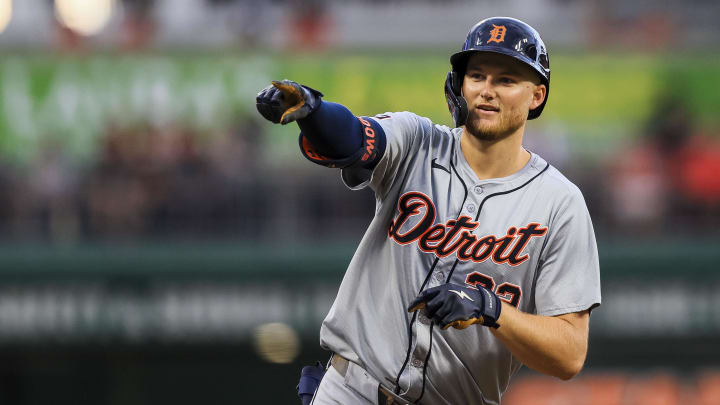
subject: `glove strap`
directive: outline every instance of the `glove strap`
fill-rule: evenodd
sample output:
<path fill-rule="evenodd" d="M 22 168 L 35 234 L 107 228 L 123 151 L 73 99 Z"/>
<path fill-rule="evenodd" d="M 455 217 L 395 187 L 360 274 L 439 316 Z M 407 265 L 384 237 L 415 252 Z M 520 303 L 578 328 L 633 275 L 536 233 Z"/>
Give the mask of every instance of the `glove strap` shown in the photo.
<path fill-rule="evenodd" d="M 304 96 L 305 101 L 309 108 L 308 115 L 316 110 L 320 106 L 322 97 L 325 96 L 321 92 L 305 85 L 300 86 L 309 93 L 309 97 L 306 93 Z"/>
<path fill-rule="evenodd" d="M 502 307 L 501 300 L 497 295 L 485 288 L 480 288 L 478 289 L 483 298 L 483 303 L 484 303 L 482 311 L 483 321 L 483 325 L 495 328 L 501 326 L 496 322 L 499 319 Z"/>

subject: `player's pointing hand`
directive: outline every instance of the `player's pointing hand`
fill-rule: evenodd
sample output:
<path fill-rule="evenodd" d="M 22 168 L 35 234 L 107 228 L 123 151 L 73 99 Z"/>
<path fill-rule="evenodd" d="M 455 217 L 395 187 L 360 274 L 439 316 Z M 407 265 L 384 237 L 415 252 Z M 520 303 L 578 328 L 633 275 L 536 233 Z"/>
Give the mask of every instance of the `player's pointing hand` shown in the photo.
<path fill-rule="evenodd" d="M 487 326 L 498 327 L 497 321 L 501 311 L 501 303 L 499 298 L 492 292 L 480 286 L 476 288 L 453 284 L 445 284 L 440 286 L 427 289 L 421 292 L 410 304 L 408 308 L 409 313 L 422 309 L 427 316 L 444 329 L 451 327 L 458 329 L 464 329 L 475 323 Z"/>
<path fill-rule="evenodd" d="M 272 81 L 272 85 L 268 86 L 259 92 L 256 98 L 256 106 L 259 113 L 268 120 L 274 123 L 280 123 L 284 125 L 302 118 L 306 117 L 321 105 L 322 93 L 309 87 L 297 83 L 286 79 L 281 81 Z"/>

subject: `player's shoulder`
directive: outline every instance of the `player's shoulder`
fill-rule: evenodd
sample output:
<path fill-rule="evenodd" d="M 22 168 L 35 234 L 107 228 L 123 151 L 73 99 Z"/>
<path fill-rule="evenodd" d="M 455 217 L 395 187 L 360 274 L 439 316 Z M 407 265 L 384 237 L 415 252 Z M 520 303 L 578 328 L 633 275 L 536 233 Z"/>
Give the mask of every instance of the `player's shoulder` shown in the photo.
<path fill-rule="evenodd" d="M 444 125 L 437 124 L 433 123 L 431 119 L 409 111 L 400 111 L 396 112 L 385 112 L 369 117 L 379 122 L 387 121 L 391 121 L 413 123 L 428 127 L 434 127 L 449 132 L 451 129 Z"/>
<path fill-rule="evenodd" d="M 416 114 L 408 111 L 403 111 L 399 112 L 387 112 L 370 117 L 383 127 L 386 134 L 389 132 L 395 134 L 402 134 L 414 136 L 418 136 L 426 140 L 434 140 L 443 139 L 452 134 L 452 130 L 446 126 L 433 123 L 431 119 Z"/>
<path fill-rule="evenodd" d="M 538 193 L 538 200 L 547 203 L 543 205 L 549 210 L 548 223 L 554 228 L 556 223 L 565 221 L 571 218 L 581 218 L 589 216 L 588 208 L 584 197 L 580 188 L 554 166 L 546 163 L 548 168 L 541 174 Z"/>
<path fill-rule="evenodd" d="M 432 125 L 432 122 L 427 118 L 408 111 L 400 111 L 398 112 L 386 112 L 369 117 L 382 124 L 389 123 L 397 124 L 414 127 Z"/>
<path fill-rule="evenodd" d="M 542 174 L 541 180 L 543 192 L 557 200 L 568 202 L 574 201 L 584 203 L 584 198 L 579 187 L 569 179 L 559 170 L 551 164 L 545 163 L 547 165 L 547 169 Z"/>

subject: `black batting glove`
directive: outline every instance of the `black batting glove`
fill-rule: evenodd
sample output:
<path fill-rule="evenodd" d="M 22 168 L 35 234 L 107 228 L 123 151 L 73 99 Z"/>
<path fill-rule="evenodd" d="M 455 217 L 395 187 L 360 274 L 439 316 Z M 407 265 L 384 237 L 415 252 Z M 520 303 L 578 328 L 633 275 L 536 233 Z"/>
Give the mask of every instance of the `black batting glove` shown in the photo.
<path fill-rule="evenodd" d="M 284 125 L 289 123 L 306 117 L 316 110 L 320 105 L 323 94 L 320 92 L 311 88 L 286 79 L 281 81 L 272 81 L 272 85 L 268 86 L 258 93 L 256 100 L 256 106 L 259 113 L 268 120 L 274 123 L 280 123 Z"/>
<path fill-rule="evenodd" d="M 474 324 L 478 324 L 498 328 L 497 322 L 501 311 L 501 301 L 493 292 L 481 286 L 476 288 L 453 284 L 445 284 L 440 286 L 427 289 L 421 292 L 408 308 L 409 313 L 422 309 L 427 316 L 444 329 L 451 327 L 458 329 L 464 329 Z"/>

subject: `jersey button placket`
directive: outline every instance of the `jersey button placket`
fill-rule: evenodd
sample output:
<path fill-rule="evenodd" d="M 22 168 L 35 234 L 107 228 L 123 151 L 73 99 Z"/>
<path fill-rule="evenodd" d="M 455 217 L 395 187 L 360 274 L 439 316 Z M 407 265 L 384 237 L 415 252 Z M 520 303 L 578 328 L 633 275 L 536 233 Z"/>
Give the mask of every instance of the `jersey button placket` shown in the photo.
<path fill-rule="evenodd" d="M 422 311 L 418 311 L 417 323 L 415 325 L 415 344 L 407 364 L 409 365 L 404 370 L 399 379 L 399 386 L 405 388 L 400 394 L 409 398 L 417 398 L 422 394 L 423 386 L 423 373 L 425 366 L 425 360 L 428 356 L 431 341 L 432 325 L 432 320 L 427 317 Z M 442 271 L 436 271 L 432 276 L 434 281 L 435 275 L 438 274 L 443 277 Z"/>
<path fill-rule="evenodd" d="M 474 192 L 479 195 L 480 193 L 481 195 L 484 191 L 483 187 L 480 185 L 476 185 L 474 188 Z"/>

